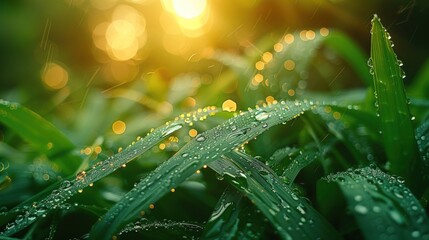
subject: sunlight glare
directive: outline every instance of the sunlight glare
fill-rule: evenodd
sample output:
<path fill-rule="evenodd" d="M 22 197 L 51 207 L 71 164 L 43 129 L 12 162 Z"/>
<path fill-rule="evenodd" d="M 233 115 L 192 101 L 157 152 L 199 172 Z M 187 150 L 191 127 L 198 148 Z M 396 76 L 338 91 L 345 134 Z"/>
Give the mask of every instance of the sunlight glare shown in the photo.
<path fill-rule="evenodd" d="M 206 0 L 173 0 L 172 4 L 174 12 L 179 16 L 186 19 L 190 19 L 195 18 L 203 14 L 206 9 L 207 4 Z"/>

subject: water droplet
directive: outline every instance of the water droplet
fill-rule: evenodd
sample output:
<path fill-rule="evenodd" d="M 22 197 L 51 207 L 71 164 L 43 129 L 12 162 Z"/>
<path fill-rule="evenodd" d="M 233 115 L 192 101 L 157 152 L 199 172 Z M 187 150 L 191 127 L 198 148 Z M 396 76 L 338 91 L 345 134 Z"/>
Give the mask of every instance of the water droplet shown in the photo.
<path fill-rule="evenodd" d="M 206 140 L 206 137 L 204 135 L 200 134 L 198 134 L 195 139 L 196 139 L 197 142 L 202 142 Z"/>
<path fill-rule="evenodd" d="M 178 123 L 172 123 L 172 124 L 168 126 L 165 130 L 162 131 L 162 135 L 161 136 L 162 138 L 165 137 L 170 134 L 182 128 L 182 124 Z"/>
<path fill-rule="evenodd" d="M 358 202 L 362 200 L 363 199 L 361 195 L 356 195 L 355 197 L 354 195 L 354 200 Z"/>
<path fill-rule="evenodd" d="M 359 213 L 360 214 L 365 215 L 368 211 L 367 207 L 366 207 L 362 205 L 359 204 L 354 207 L 355 212 Z"/>
<path fill-rule="evenodd" d="M 419 231 L 417 230 L 416 230 L 412 232 L 411 235 L 413 238 L 419 238 L 421 235 Z"/>
<path fill-rule="evenodd" d="M 265 120 L 269 118 L 269 114 L 265 111 L 261 111 L 257 113 L 256 112 L 255 118 L 257 121 L 261 121 Z"/>

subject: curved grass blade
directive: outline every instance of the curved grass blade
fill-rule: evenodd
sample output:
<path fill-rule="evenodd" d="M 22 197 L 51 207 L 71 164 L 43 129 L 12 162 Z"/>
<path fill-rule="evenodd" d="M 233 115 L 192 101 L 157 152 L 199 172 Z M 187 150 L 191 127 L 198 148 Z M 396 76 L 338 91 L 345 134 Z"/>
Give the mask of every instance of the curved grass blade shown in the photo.
<path fill-rule="evenodd" d="M 300 171 L 307 166 L 317 159 L 321 156 L 321 154 L 318 150 L 314 149 L 303 149 L 305 150 L 299 152 L 299 154 L 287 167 L 284 171 L 281 176 L 284 180 L 284 181 L 290 185 L 295 181 L 295 179 Z"/>
<path fill-rule="evenodd" d="M 238 217 L 239 214 L 242 209 L 240 204 L 243 196 L 241 193 L 232 188 L 228 187 L 222 195 L 219 200 L 212 214 L 206 224 L 204 232 L 203 239 L 233 239 L 236 234 L 238 230 L 238 226 L 240 221 Z"/>
<path fill-rule="evenodd" d="M 260 239 L 266 224 L 261 217 L 260 213 L 256 212 L 253 204 L 243 198 L 243 194 L 238 191 L 232 186 L 228 186 L 216 205 L 215 209 L 207 222 L 202 239 Z"/>
<path fill-rule="evenodd" d="M 392 173 L 402 176 L 413 191 L 418 191 L 418 186 L 421 182 L 420 175 L 412 173 L 418 166 L 418 159 L 416 142 L 414 136 L 414 129 L 412 125 L 407 99 L 402 79 L 405 75 L 400 67 L 401 63 L 397 58 L 392 48 L 392 44 L 389 34 L 382 25 L 377 15 L 372 19 L 371 40 L 371 57 L 369 61 L 371 68 L 370 72 L 373 73 L 374 81 L 376 104 L 377 105 L 381 128 L 383 142 L 387 157 L 390 164 L 390 169 Z"/>
<path fill-rule="evenodd" d="M 371 76 L 368 72 L 367 60 L 368 58 L 364 53 L 354 41 L 344 34 L 338 31 L 333 31 L 325 38 L 324 42 L 328 47 L 334 50 L 341 56 L 353 67 L 355 71 L 366 85 L 367 86 L 372 86 L 372 81 Z"/>
<path fill-rule="evenodd" d="M 169 135 L 178 130 L 191 121 L 196 121 L 205 119 L 209 115 L 214 114 L 217 110 L 213 106 L 193 112 L 188 115 L 182 115 L 171 122 L 167 122 L 164 126 L 159 127 L 145 137 L 140 139 L 122 151 L 96 164 L 89 169 L 78 173 L 75 178 L 61 182 L 59 188 L 53 190 L 52 193 L 41 200 L 24 206 L 20 206 L 19 209 L 12 209 L 11 212 L 25 212 L 16 218 L 14 222 L 10 222 L 0 234 L 1 235 L 10 236 L 26 227 L 35 221 L 40 217 L 45 216 L 52 210 L 59 208 L 66 201 L 89 185 L 120 168 L 153 147 Z M 35 195 L 36 199 L 41 198 Z"/>
<path fill-rule="evenodd" d="M 348 207 L 355 218 L 362 232 L 366 239 L 385 239 L 389 240 L 412 239 L 429 239 L 429 220 L 424 209 L 420 206 L 419 202 L 405 185 L 401 179 L 387 174 L 378 169 L 374 166 L 351 170 L 339 173 L 326 177 L 327 182 L 333 182 L 337 183 L 346 199 Z"/>
<path fill-rule="evenodd" d="M 54 160 L 56 164 L 60 167 L 64 175 L 73 174 L 79 166 L 81 162 L 80 158 L 72 152 L 75 148 L 75 145 L 59 130 L 49 122 L 39 115 L 17 103 L 13 103 L 0 99 L 0 122 L 5 125 L 31 144 L 39 152 L 46 155 L 49 159 Z"/>
<path fill-rule="evenodd" d="M 210 164 L 211 168 L 220 174 L 234 186 L 239 190 L 244 192 L 247 196 L 271 222 L 280 236 L 284 239 L 335 239 L 339 238 L 337 233 L 328 222 L 303 199 L 298 197 L 282 180 L 265 165 L 259 161 L 243 153 L 234 151 L 226 154 L 223 160 L 218 160 Z"/>
<path fill-rule="evenodd" d="M 123 226 L 140 215 L 145 213 L 151 204 L 155 202 L 187 178 L 205 165 L 217 159 L 222 155 L 236 148 L 242 144 L 254 138 L 274 125 L 282 123 L 297 117 L 301 114 L 315 106 L 314 102 L 296 102 L 282 102 L 242 113 L 238 116 L 230 119 L 216 127 L 196 136 L 195 139 L 186 145 L 172 157 L 161 165 L 145 178 L 140 181 L 134 188 L 125 195 L 123 199 L 110 209 L 94 226 L 91 232 L 92 239 L 109 239 Z"/>

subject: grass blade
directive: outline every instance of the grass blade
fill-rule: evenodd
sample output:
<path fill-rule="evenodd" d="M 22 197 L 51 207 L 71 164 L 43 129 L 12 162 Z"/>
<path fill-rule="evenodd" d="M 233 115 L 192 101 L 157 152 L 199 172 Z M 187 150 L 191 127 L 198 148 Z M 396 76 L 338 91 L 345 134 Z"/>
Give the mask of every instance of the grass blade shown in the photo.
<path fill-rule="evenodd" d="M 429 239 L 429 220 L 424 210 L 420 205 L 418 201 L 404 184 L 402 180 L 387 174 L 375 167 L 365 167 L 365 168 L 350 170 L 326 177 L 327 182 L 334 182 L 338 184 L 346 200 L 349 209 L 355 218 L 362 232 L 366 239 Z"/>
<path fill-rule="evenodd" d="M 216 127 L 196 136 L 195 139 L 186 145 L 170 159 L 162 164 L 153 172 L 145 178 L 140 181 L 132 190 L 125 195 L 123 199 L 110 209 L 104 217 L 98 222 L 94 226 L 91 232 L 92 239 L 109 239 L 124 225 L 147 211 L 150 205 L 155 202 L 187 178 L 205 165 L 217 159 L 223 154 L 228 152 L 236 148 L 240 145 L 252 139 L 268 129 L 272 126 L 285 122 L 296 117 L 315 106 L 313 102 L 296 102 L 284 102 L 270 105 L 243 113 L 236 117 L 231 119 Z"/>
<path fill-rule="evenodd" d="M 368 72 L 367 60 L 368 58 L 354 41 L 348 37 L 344 34 L 338 31 L 333 31 L 325 38 L 324 42 L 328 47 L 334 50 L 341 56 L 353 67 L 355 71 L 360 77 L 366 86 L 372 86 L 372 81 L 371 76 Z"/>
<path fill-rule="evenodd" d="M 12 209 L 10 213 L 25 212 L 16 218 L 14 222 L 10 222 L 0 234 L 8 236 L 18 232 L 32 223 L 42 216 L 46 216 L 51 210 L 59 208 L 66 201 L 76 194 L 96 181 L 119 169 L 157 144 L 162 140 L 174 132 L 180 129 L 187 121 L 189 124 L 189 117 L 184 115 L 171 122 L 167 122 L 164 126 L 159 127 L 145 137 L 140 139 L 122 151 L 93 166 L 93 167 L 85 171 L 78 173 L 75 178 L 61 182 L 59 188 L 53 190 L 51 194 L 36 203 L 30 202 L 30 205 L 20 206 L 16 209 Z M 196 121 L 204 119 L 209 115 L 214 113 L 217 109 L 210 107 L 189 114 L 190 118 Z M 36 195 L 36 199 L 41 198 Z"/>
<path fill-rule="evenodd" d="M 255 209 L 254 204 L 247 200 L 242 193 L 237 190 L 232 186 L 228 186 L 218 202 L 210 218 L 207 222 L 202 239 L 261 239 L 261 237 L 267 224 L 266 220 L 257 209 Z"/>
<path fill-rule="evenodd" d="M 375 15 L 372 21 L 371 38 L 371 57 L 368 64 L 372 66 L 370 72 L 373 73 L 376 103 L 378 110 L 381 128 L 383 142 L 387 157 L 390 164 L 389 170 L 393 173 L 402 176 L 413 190 L 420 189 L 416 186 L 422 182 L 419 175 L 413 174 L 413 170 L 417 167 L 417 159 L 418 161 L 416 142 L 414 136 L 414 131 L 408 106 L 408 101 L 406 96 L 402 79 L 405 76 L 400 67 L 401 63 L 397 58 L 392 48 L 392 44 L 389 34 L 382 25 L 377 15 Z"/>
<path fill-rule="evenodd" d="M 56 164 L 60 167 L 64 175 L 68 175 L 74 173 L 81 163 L 81 159 L 72 152 L 75 148 L 74 144 L 59 130 L 49 122 L 37 114 L 17 103 L 13 103 L 6 101 L 0 99 L 0 122 L 1 122 L 31 144 L 39 152 L 46 155 L 49 159 L 54 160 Z"/>
<path fill-rule="evenodd" d="M 226 154 L 224 160 L 219 160 L 210 164 L 210 167 L 223 176 L 238 189 L 244 192 L 249 199 L 253 202 L 270 221 L 283 239 L 314 239 L 318 238 L 327 239 L 335 239 L 339 237 L 331 226 L 305 200 L 300 198 L 279 178 L 265 165 L 249 156 L 243 153 L 233 151 Z M 264 191 L 263 189 L 272 189 L 269 191 Z"/>

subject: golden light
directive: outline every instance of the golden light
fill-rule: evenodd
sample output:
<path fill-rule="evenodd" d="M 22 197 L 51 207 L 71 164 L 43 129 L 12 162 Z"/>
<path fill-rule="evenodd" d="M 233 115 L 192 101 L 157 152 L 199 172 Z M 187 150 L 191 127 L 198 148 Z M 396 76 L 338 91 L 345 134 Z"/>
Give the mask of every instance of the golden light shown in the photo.
<path fill-rule="evenodd" d="M 276 52 L 281 52 L 283 49 L 283 44 L 281 43 L 276 43 L 274 46 L 275 53 Z"/>
<path fill-rule="evenodd" d="M 291 89 L 289 89 L 287 93 L 288 93 L 288 95 L 292 97 L 293 96 L 295 95 L 295 90 Z"/>
<path fill-rule="evenodd" d="M 292 60 L 287 60 L 284 62 L 284 66 L 286 70 L 292 71 L 295 67 L 295 62 Z"/>
<path fill-rule="evenodd" d="M 284 41 L 288 44 L 290 44 L 294 42 L 294 36 L 291 34 L 286 34 L 284 38 Z"/>
<path fill-rule="evenodd" d="M 258 73 L 258 75 L 257 73 L 254 77 L 254 81 L 258 83 L 261 83 L 263 80 L 263 75 Z"/>
<path fill-rule="evenodd" d="M 266 102 L 269 103 L 273 103 L 275 100 L 273 96 L 267 96 L 266 98 Z"/>
<path fill-rule="evenodd" d="M 189 134 L 190 137 L 195 137 L 198 133 L 199 132 L 195 129 L 190 129 L 188 134 Z"/>
<path fill-rule="evenodd" d="M 229 99 L 225 101 L 224 101 L 222 105 L 223 112 L 224 111 L 232 112 L 236 111 L 237 105 L 233 100 Z"/>
<path fill-rule="evenodd" d="M 146 43 L 147 39 L 146 25 L 146 21 L 143 15 L 139 13 L 136 9 L 127 5 L 118 5 L 112 13 L 112 21 L 108 23 L 104 22 L 96 26 L 93 31 L 93 40 L 96 47 L 99 48 L 108 53 L 109 57 L 114 60 L 123 61 L 138 57 L 139 51 Z"/>
<path fill-rule="evenodd" d="M 258 70 L 263 70 L 265 66 L 265 63 L 261 61 L 259 61 L 255 63 L 255 68 Z"/>
<path fill-rule="evenodd" d="M 203 14 L 207 7 L 207 4 L 206 0 L 173 0 L 172 4 L 174 12 L 179 16 L 186 19 L 190 19 L 195 18 Z"/>
<path fill-rule="evenodd" d="M 262 55 L 262 59 L 265 63 L 269 63 L 273 58 L 273 57 L 272 53 L 268 52 L 266 52 Z"/>
<path fill-rule="evenodd" d="M 326 28 L 322 28 L 319 30 L 321 35 L 325 37 L 329 35 L 329 29 Z"/>
<path fill-rule="evenodd" d="M 44 84 L 50 88 L 57 90 L 62 88 L 65 87 L 69 79 L 68 72 L 61 66 L 55 63 L 47 63 L 42 74 L 42 80 Z"/>
<path fill-rule="evenodd" d="M 119 135 L 124 133 L 126 129 L 126 125 L 125 122 L 124 122 L 120 120 L 116 121 L 112 124 L 112 130 L 115 134 Z"/>
<path fill-rule="evenodd" d="M 189 37 L 199 37 L 206 31 L 202 28 L 208 23 L 208 5 L 207 0 L 164 0 L 160 3 L 162 3 L 163 8 L 174 16 L 174 20 L 161 16 L 162 23 L 163 29 L 171 33 L 175 30 L 171 29 L 173 25 L 178 24 L 182 33 Z"/>
<path fill-rule="evenodd" d="M 315 37 L 315 32 L 311 30 L 307 30 L 309 31 L 306 31 L 305 35 L 308 40 L 313 40 Z"/>

